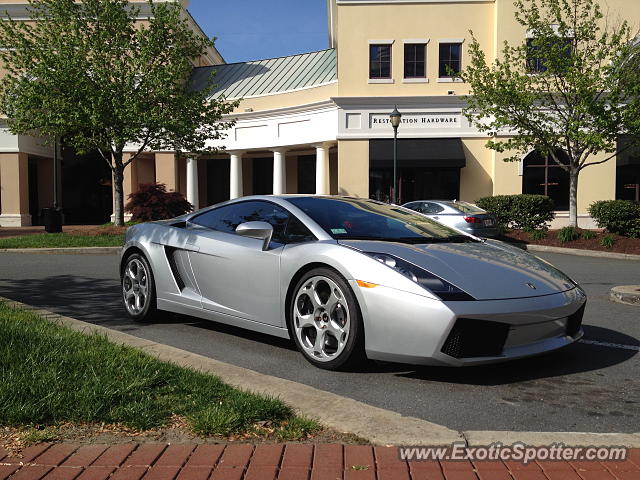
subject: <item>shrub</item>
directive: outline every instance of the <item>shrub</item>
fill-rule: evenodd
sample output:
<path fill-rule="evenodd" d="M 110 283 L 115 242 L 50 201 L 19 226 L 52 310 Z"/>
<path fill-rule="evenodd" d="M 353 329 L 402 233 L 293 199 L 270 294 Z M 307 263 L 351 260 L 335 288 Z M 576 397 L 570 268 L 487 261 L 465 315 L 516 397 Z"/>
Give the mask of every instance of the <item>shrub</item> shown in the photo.
<path fill-rule="evenodd" d="M 529 232 L 529 236 L 531 240 L 541 240 L 547 237 L 547 231 L 543 229 L 537 229 L 539 230 L 534 230 Z"/>
<path fill-rule="evenodd" d="M 166 192 L 166 184 L 144 184 L 140 186 L 138 191 L 129 195 L 129 200 L 125 206 L 125 211 L 131 213 L 133 221 L 148 221 L 168 219 L 193 211 L 193 207 L 180 192 Z"/>
<path fill-rule="evenodd" d="M 604 228 L 609 232 L 630 237 L 640 237 L 640 203 L 624 200 L 612 200 L 608 201 L 597 201 L 591 204 L 588 210 L 591 216 L 600 228 Z"/>
<path fill-rule="evenodd" d="M 559 230 L 558 234 L 558 238 L 561 243 L 565 243 L 569 242 L 574 241 L 580 238 L 580 232 L 576 228 L 571 226 L 567 226 Z"/>
<path fill-rule="evenodd" d="M 590 240 L 596 237 L 596 234 L 592 231 L 588 230 L 584 230 L 582 234 L 582 238 L 586 240 Z"/>
<path fill-rule="evenodd" d="M 476 202 L 479 207 L 495 215 L 497 219 L 498 224 L 506 228 L 513 228 L 528 231 L 543 230 L 547 228 L 547 223 L 554 219 L 554 203 L 549 197 L 540 195 L 521 194 L 519 195 L 501 195 L 481 198 Z"/>
<path fill-rule="evenodd" d="M 615 238 L 610 235 L 606 235 L 601 239 L 600 243 L 603 247 L 610 248 L 615 244 Z"/>

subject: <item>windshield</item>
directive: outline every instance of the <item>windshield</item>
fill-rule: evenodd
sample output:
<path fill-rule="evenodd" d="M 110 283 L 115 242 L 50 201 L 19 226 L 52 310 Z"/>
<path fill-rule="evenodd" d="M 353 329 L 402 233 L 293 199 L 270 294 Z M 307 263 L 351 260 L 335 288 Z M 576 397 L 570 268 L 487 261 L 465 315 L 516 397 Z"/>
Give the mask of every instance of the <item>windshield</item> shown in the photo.
<path fill-rule="evenodd" d="M 324 229 L 327 233 L 335 239 L 397 241 L 407 243 L 460 242 L 473 241 L 472 238 L 431 219 L 405 208 L 391 205 L 373 200 L 349 198 L 305 197 L 295 197 L 287 199 L 290 203 L 302 210 Z"/>
<path fill-rule="evenodd" d="M 451 207 L 463 213 L 468 214 L 477 214 L 486 213 L 486 211 L 470 203 L 457 201 L 458 202 L 440 202 Z"/>

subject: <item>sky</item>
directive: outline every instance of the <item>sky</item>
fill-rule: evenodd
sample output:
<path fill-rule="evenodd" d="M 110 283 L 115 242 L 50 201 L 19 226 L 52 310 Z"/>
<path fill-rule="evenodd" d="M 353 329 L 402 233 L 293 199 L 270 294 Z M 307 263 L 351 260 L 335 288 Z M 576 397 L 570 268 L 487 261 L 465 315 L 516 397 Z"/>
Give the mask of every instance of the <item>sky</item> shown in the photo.
<path fill-rule="evenodd" d="M 328 34 L 326 0 L 190 0 L 189 11 L 209 37 L 217 36 L 216 47 L 228 63 L 276 57 L 319 50 L 328 48 Z"/>

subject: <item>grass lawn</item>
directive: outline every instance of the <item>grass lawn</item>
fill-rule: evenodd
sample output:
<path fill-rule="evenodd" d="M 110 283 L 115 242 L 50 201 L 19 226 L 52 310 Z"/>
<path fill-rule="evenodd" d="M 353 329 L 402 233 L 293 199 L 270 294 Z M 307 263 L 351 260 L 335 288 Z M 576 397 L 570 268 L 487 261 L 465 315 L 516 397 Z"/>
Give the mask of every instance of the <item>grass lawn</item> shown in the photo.
<path fill-rule="evenodd" d="M 15 427 L 54 425 L 61 422 L 120 424 L 140 430 L 144 430 L 165 426 L 175 415 L 184 418 L 196 434 L 207 436 L 226 436 L 248 433 L 274 437 L 279 440 L 295 440 L 319 430 L 318 424 L 313 421 L 295 416 L 291 408 L 278 400 L 241 391 L 224 384 L 216 377 L 163 362 L 132 348 L 112 344 L 102 336 L 81 334 L 51 323 L 30 312 L 14 308 L 0 302 L 0 426 Z M 270 425 L 267 433 L 264 424 Z"/>
<path fill-rule="evenodd" d="M 18 237 L 0 238 L 0 249 L 27 248 L 52 248 L 75 247 L 107 247 L 122 246 L 124 241 L 124 234 L 112 234 L 108 233 L 97 235 L 89 235 L 62 233 L 42 233 L 44 234 L 23 235 Z"/>

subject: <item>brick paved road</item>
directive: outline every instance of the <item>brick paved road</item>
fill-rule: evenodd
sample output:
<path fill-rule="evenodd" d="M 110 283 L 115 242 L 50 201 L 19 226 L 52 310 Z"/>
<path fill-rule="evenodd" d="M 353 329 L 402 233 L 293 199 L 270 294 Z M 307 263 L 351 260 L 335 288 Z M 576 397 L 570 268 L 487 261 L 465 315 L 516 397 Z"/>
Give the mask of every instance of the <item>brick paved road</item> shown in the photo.
<path fill-rule="evenodd" d="M 352 480 L 562 480 L 640 480 L 640 449 L 631 450 L 628 460 L 621 462 L 546 462 L 523 464 L 512 462 L 405 462 L 398 460 L 397 448 L 387 447 L 296 444 L 234 445 L 143 445 L 127 444 L 112 446 L 98 445 L 42 444 L 25 449 L 22 459 L 8 457 L 6 452 L 0 449 L 0 480 L 255 480 Z"/>

